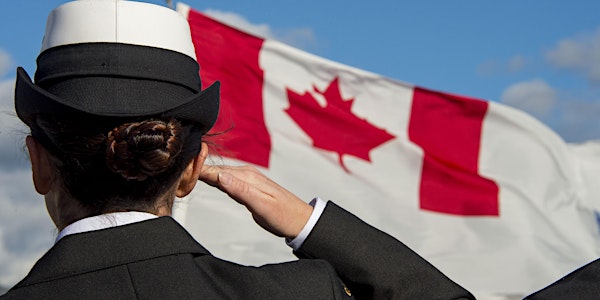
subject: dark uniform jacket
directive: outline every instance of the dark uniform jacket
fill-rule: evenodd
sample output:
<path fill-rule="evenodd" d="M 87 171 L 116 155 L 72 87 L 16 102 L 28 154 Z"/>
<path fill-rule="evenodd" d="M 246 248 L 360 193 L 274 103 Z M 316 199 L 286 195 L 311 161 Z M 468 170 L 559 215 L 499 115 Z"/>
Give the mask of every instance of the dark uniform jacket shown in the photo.
<path fill-rule="evenodd" d="M 546 299 L 550 300 L 554 299 L 567 300 L 571 299 L 575 300 L 586 299 L 600 299 L 600 259 L 592 262 L 576 270 L 547 287 L 525 298 L 528 299 Z"/>
<path fill-rule="evenodd" d="M 0 299 L 258 299 L 346 299 L 350 294 L 357 299 L 473 299 L 472 295 L 451 280 L 399 241 L 363 222 L 348 212 L 329 202 L 321 217 L 296 255 L 302 259 L 297 261 L 255 267 L 243 266 L 216 258 L 198 243 L 172 218 L 164 217 L 117 227 L 65 236 L 38 261 L 26 277 Z"/>

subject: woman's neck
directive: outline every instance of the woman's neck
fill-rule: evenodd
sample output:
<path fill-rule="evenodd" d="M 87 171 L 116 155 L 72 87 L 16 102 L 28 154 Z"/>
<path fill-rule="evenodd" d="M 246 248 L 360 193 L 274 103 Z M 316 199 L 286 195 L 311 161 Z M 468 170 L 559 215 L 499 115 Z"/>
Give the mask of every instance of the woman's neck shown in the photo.
<path fill-rule="evenodd" d="M 82 205 L 81 202 L 67 195 L 52 192 L 45 195 L 46 205 L 49 214 L 55 225 L 60 232 L 67 226 L 81 219 L 92 216 L 116 212 L 138 211 L 150 213 L 159 216 L 170 216 L 172 213 L 172 208 L 174 201 L 174 195 L 171 197 L 163 197 L 151 205 L 142 205 L 134 207 L 120 207 L 118 206 L 108 207 L 100 211 L 94 211 Z"/>

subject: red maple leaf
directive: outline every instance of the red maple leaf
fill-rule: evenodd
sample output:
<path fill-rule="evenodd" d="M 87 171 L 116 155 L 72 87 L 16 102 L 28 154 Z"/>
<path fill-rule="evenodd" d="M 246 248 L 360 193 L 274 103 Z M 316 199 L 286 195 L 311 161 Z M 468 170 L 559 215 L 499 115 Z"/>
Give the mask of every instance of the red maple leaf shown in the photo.
<path fill-rule="evenodd" d="M 314 147 L 337 153 L 340 165 L 346 172 L 351 173 L 344 164 L 342 157 L 347 154 L 370 162 L 369 152 L 373 149 L 395 137 L 384 130 L 372 125 L 368 121 L 353 114 L 351 110 L 354 99 L 343 99 L 339 88 L 339 81 L 336 76 L 324 91 L 320 91 L 317 87 L 313 86 L 314 91 L 324 96 L 326 103 L 324 107 L 317 102 L 311 93 L 307 91 L 302 94 L 286 89 L 290 106 L 285 111 L 299 126 L 304 132 L 312 138 Z"/>

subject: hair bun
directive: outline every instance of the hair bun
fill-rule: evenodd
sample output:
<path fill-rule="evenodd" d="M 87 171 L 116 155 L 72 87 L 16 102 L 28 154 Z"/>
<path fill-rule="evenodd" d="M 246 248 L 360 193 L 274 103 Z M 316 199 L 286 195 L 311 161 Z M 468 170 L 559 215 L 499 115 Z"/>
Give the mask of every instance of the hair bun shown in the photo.
<path fill-rule="evenodd" d="M 108 133 L 106 155 L 106 159 L 108 166 L 112 171 L 121 175 L 128 180 L 133 180 L 144 181 L 147 177 L 156 175 L 166 170 L 182 149 L 181 130 L 181 126 L 176 120 L 172 119 L 167 122 L 160 120 L 148 120 L 123 124 L 117 127 Z"/>

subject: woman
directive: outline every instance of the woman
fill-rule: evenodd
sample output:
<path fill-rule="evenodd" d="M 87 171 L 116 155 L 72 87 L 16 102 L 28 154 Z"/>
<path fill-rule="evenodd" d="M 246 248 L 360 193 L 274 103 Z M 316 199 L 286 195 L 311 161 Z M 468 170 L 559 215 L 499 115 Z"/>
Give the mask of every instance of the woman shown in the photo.
<path fill-rule="evenodd" d="M 468 292 L 450 280 L 400 242 L 370 226 L 332 203 L 316 200 L 313 208 L 251 167 L 205 166 L 208 149 L 202 138 L 215 122 L 219 103 L 218 82 L 202 91 L 193 46 L 186 21 L 175 12 L 159 6 L 127 1 L 73 1 L 51 11 L 33 84 L 23 69 L 18 68 L 15 101 L 16 113 L 32 130 L 26 141 L 32 166 L 34 186 L 44 196 L 49 214 L 60 231 L 55 244 L 36 264 L 27 276 L 4 296 L 9 299 L 108 299 L 112 298 L 205 299 L 315 299 L 370 298 L 445 299 L 474 298 Z M 300 261 L 256 267 L 243 266 L 215 258 L 170 217 L 175 197 L 184 197 L 192 191 L 198 179 L 217 187 L 248 208 L 259 225 L 275 235 L 287 238 Z"/>

